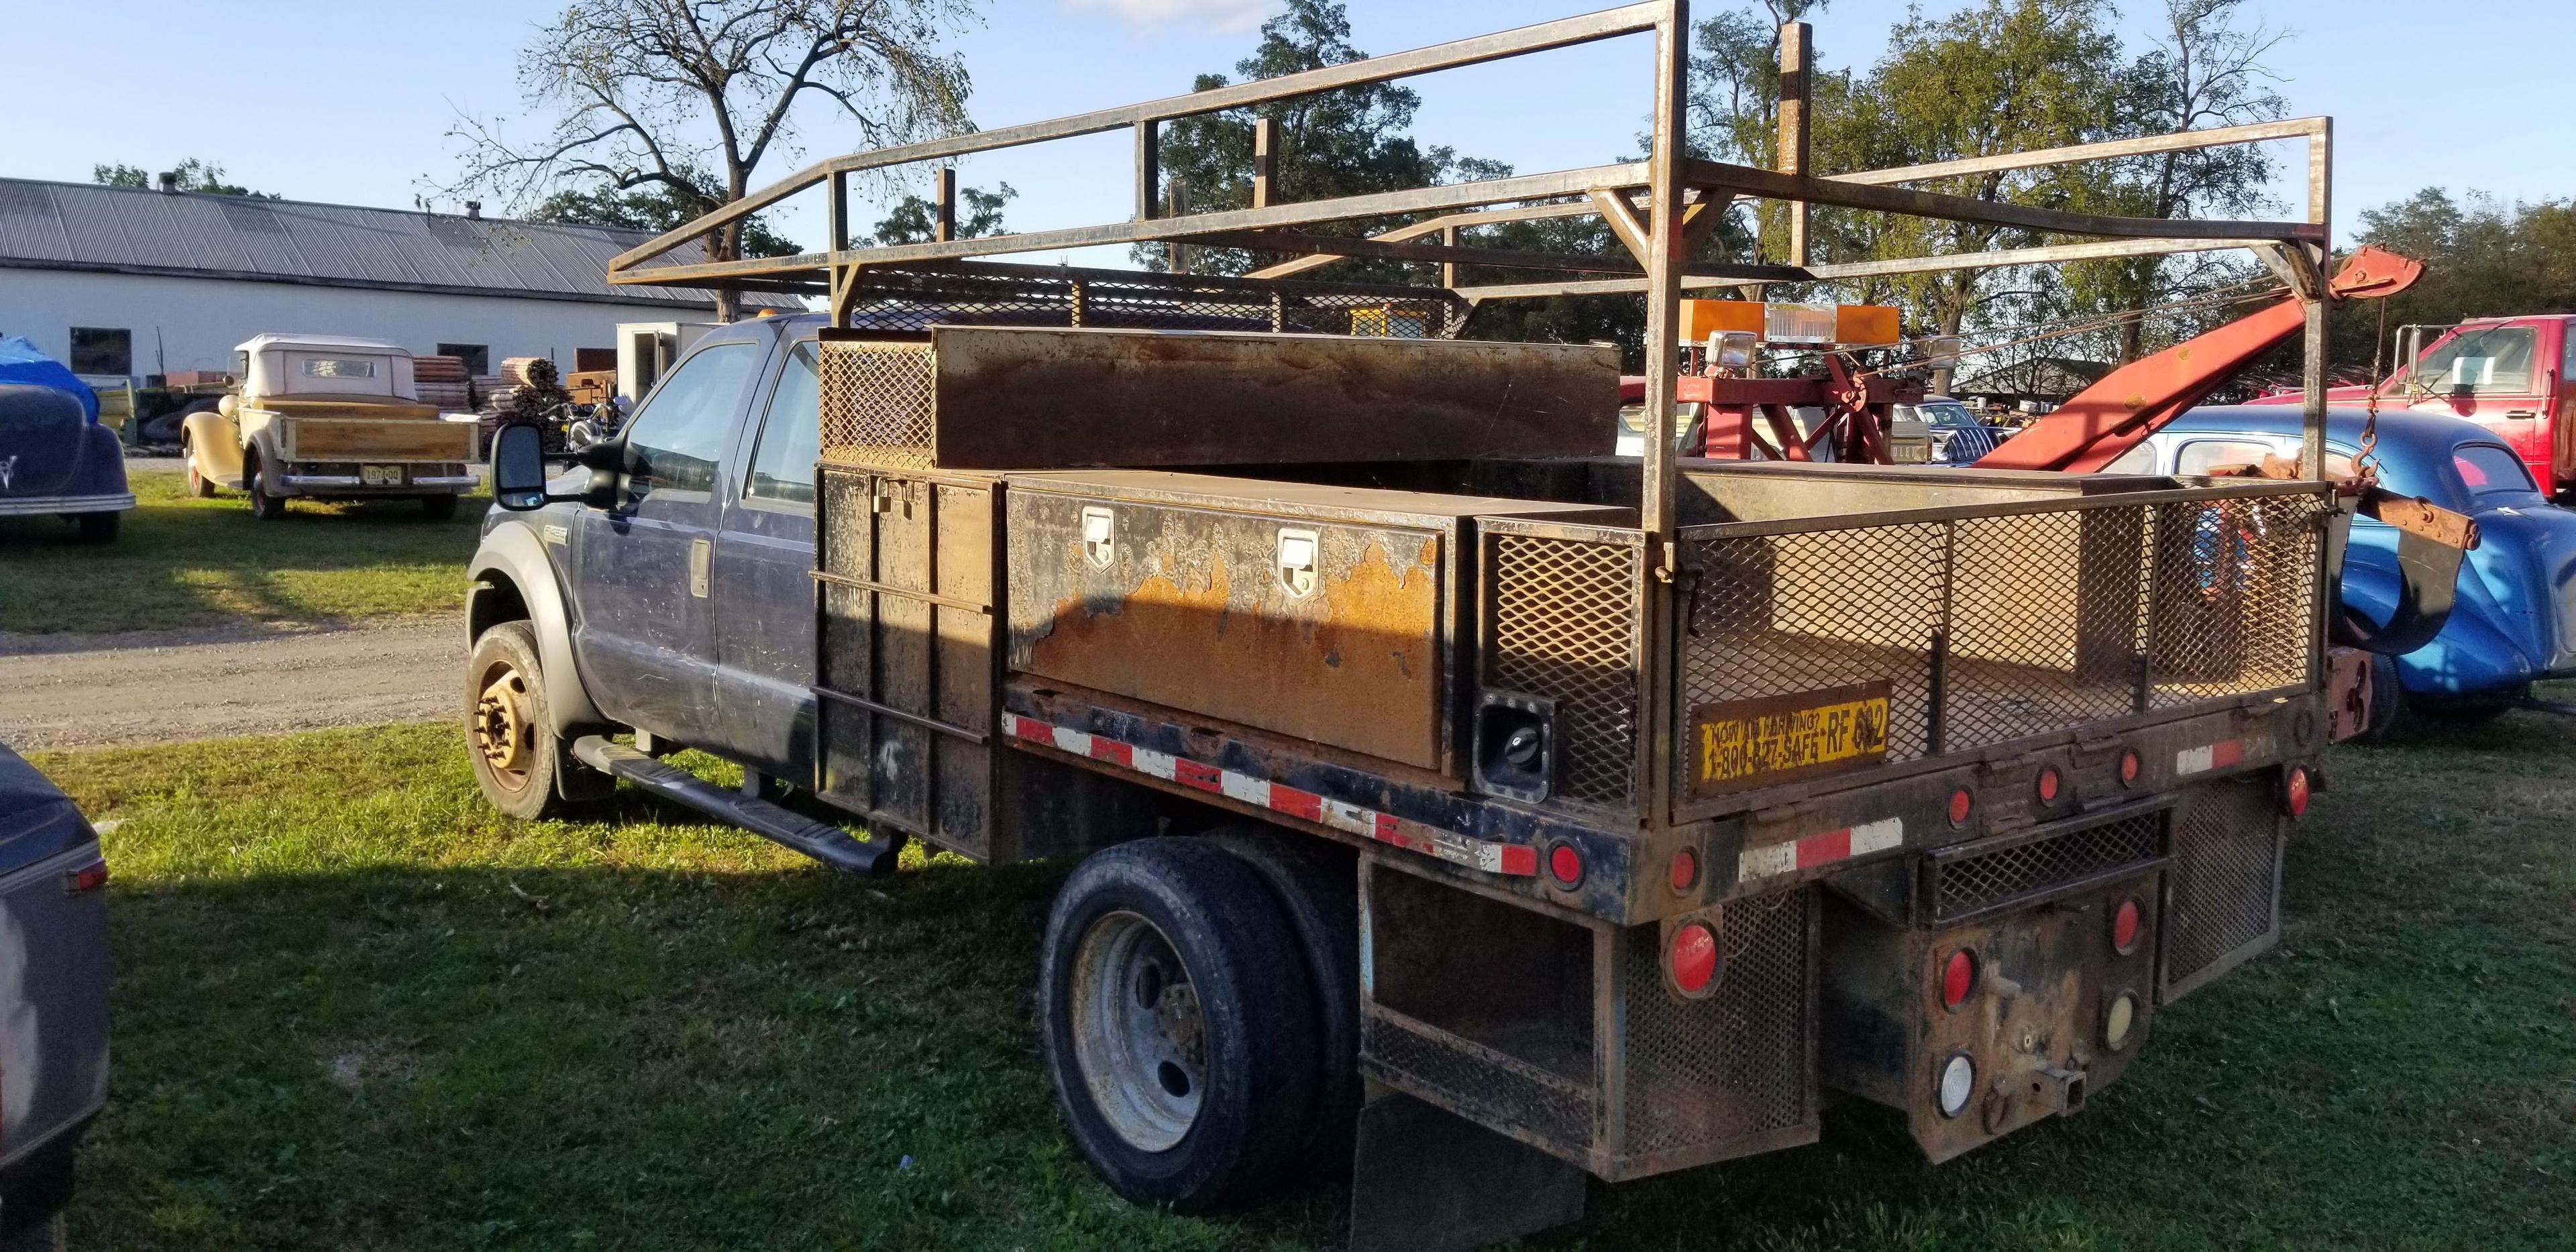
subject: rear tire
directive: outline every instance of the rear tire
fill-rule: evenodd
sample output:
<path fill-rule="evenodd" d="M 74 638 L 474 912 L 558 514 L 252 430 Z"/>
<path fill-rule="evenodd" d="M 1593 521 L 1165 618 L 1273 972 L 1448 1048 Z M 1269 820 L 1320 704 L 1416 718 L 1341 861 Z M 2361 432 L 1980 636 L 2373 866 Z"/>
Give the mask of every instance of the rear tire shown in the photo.
<path fill-rule="evenodd" d="M 265 521 L 283 518 L 287 511 L 286 497 L 269 494 L 265 484 L 264 467 L 256 452 L 249 452 L 244 456 L 243 467 L 244 483 L 248 494 L 250 510 L 254 518 Z"/>
<path fill-rule="evenodd" d="M 1272 892 L 1243 860 L 1210 842 L 1166 836 L 1118 845 L 1091 856 L 1069 876 L 1054 904 L 1041 949 L 1039 996 L 1046 1061 L 1075 1145 L 1112 1190 L 1133 1202 L 1197 1214 L 1249 1198 L 1280 1177 L 1306 1143 L 1317 1087 L 1316 1009 L 1292 930 Z"/>
<path fill-rule="evenodd" d="M 477 639 L 469 658 L 465 695 L 466 738 L 476 780 L 488 802 L 505 815 L 526 821 L 566 816 L 578 807 L 566 794 L 590 795 L 602 789 L 591 784 L 610 781 L 571 756 L 568 745 L 552 727 L 536 638 L 528 621 L 510 621 L 493 626 Z"/>
<path fill-rule="evenodd" d="M 432 521 L 451 521 L 458 513 L 458 496 L 451 494 L 436 494 L 421 497 L 421 502 L 425 516 Z"/>
<path fill-rule="evenodd" d="M 110 511 L 79 514 L 74 519 L 78 532 L 80 542 L 93 545 L 104 545 L 114 542 L 120 531 L 122 513 Z"/>
<path fill-rule="evenodd" d="M 1319 838 L 1252 824 L 1236 824 L 1212 833 L 1209 840 L 1244 862 L 1265 881 L 1295 933 L 1315 1001 L 1319 1057 L 1317 1098 L 1303 1163 L 1310 1170 L 1327 1173 L 1348 1170 L 1364 1087 L 1359 1072 L 1359 963 L 1356 854 Z"/>

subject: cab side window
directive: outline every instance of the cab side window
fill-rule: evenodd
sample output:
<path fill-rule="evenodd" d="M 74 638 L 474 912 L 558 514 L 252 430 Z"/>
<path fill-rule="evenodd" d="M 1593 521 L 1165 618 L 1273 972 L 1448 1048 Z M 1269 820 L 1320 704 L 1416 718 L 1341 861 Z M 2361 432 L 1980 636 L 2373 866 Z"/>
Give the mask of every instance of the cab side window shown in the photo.
<path fill-rule="evenodd" d="M 717 463 L 742 392 L 762 360 L 760 345 L 746 341 L 707 346 L 688 358 L 652 395 L 635 418 L 627 441 L 624 470 L 628 477 L 628 501 L 639 501 L 656 490 L 705 492 L 713 489 Z"/>
<path fill-rule="evenodd" d="M 817 344 L 809 340 L 794 347 L 782 371 L 767 408 L 744 494 L 749 498 L 810 505 L 814 498 L 814 467 L 819 454 L 819 376 Z"/>

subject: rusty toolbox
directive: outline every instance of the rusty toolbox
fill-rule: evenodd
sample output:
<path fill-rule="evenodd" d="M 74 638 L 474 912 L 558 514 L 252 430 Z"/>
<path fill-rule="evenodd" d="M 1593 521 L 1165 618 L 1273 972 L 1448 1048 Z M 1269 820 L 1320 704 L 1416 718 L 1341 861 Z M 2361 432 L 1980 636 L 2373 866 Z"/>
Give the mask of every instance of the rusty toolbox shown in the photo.
<path fill-rule="evenodd" d="M 1608 450 L 1617 403 L 1617 351 L 1610 347 L 1282 334 L 1008 327 L 940 326 L 925 335 L 826 331 L 821 361 L 824 460 L 886 467 L 972 470 L 1301 464 L 1474 456 L 1581 456 Z"/>
<path fill-rule="evenodd" d="M 1455 774 L 1455 720 L 1473 614 L 1462 602 L 1480 517 L 1613 523 L 1631 520 L 1630 511 L 1616 507 L 1277 482 L 1181 473 L 1124 470 L 1008 474 L 1009 669 L 1297 737 L 1413 767 Z"/>

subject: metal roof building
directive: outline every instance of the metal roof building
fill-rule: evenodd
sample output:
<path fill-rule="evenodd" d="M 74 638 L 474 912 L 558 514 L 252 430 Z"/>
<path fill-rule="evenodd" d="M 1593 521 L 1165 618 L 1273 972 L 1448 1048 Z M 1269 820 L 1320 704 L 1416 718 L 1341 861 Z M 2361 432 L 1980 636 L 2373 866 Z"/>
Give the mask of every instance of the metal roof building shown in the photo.
<path fill-rule="evenodd" d="M 232 366 L 232 346 L 264 331 L 351 334 L 391 340 L 422 354 L 455 349 L 483 370 L 510 356 L 547 355 L 571 369 L 575 347 L 610 348 L 618 322 L 706 320 L 713 296 L 695 288 L 611 287 L 604 279 L 608 259 L 648 237 L 645 233 L 604 227 L 19 179 L 0 179 L 0 333 L 20 333 L 83 373 L 144 375 Z"/>

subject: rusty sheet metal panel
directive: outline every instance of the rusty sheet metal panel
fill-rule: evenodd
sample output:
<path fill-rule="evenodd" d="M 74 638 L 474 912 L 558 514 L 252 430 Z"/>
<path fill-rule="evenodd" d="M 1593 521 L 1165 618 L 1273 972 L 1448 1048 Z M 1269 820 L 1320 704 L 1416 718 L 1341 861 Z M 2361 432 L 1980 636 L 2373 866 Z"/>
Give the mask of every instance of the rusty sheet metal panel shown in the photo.
<path fill-rule="evenodd" d="M 1460 602 L 1477 527 L 1513 525 L 1515 516 L 1630 521 L 1628 510 L 1600 506 L 1294 483 L 1139 470 L 1010 474 L 1008 560 L 1011 670 L 1454 775 L 1463 645 L 1471 628 Z"/>
<path fill-rule="evenodd" d="M 1336 523 L 1022 491 L 1010 498 L 1012 669 L 1430 769 L 1443 766 L 1445 537 L 1436 531 Z"/>
<path fill-rule="evenodd" d="M 941 326 L 924 338 L 826 331 L 822 362 L 824 459 L 849 464 L 957 469 L 1040 469 L 1087 466 L 1196 466 L 1588 455 L 1606 451 L 1617 407 L 1617 355 L 1610 347 L 1237 333 Z"/>
<path fill-rule="evenodd" d="M 377 420 L 296 416 L 282 419 L 281 456 L 290 460 L 469 462 L 474 459 L 473 448 L 477 428 L 474 424 L 436 420 Z"/>
<path fill-rule="evenodd" d="M 1803 886 L 1702 911 L 1684 922 L 1628 927 L 1573 923 L 1439 884 L 1374 851 L 1362 857 L 1362 1068 L 1370 1076 L 1616 1181 L 1814 1141 L 1818 1130 L 1814 1060 L 1816 919 L 1814 890 Z M 1676 924 L 1706 925 L 1717 938 L 1725 972 L 1703 995 L 1684 994 L 1665 973 L 1662 954 Z"/>
<path fill-rule="evenodd" d="M 2308 686 L 2319 644 L 2316 605 L 2325 499 L 2315 493 L 2129 492 L 1850 518 L 1684 527 L 1680 544 L 1684 574 L 1675 798 L 1683 818 L 1714 815 L 1761 785 L 1760 775 L 1719 769 L 1705 717 L 1785 701 L 1782 735 L 1808 733 L 1800 709 L 1839 707 L 1839 693 L 1866 686 L 1882 704 L 1881 746 L 1840 756 L 1847 773 L 2081 730 L 2107 722 Z"/>
<path fill-rule="evenodd" d="M 826 798 L 871 818 L 979 860 L 994 855 L 998 622 L 995 534 L 1001 487 L 991 480 L 871 473 L 827 466 L 822 474 L 817 546 L 819 790 Z"/>

